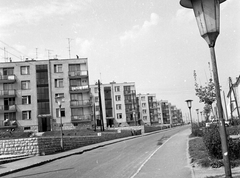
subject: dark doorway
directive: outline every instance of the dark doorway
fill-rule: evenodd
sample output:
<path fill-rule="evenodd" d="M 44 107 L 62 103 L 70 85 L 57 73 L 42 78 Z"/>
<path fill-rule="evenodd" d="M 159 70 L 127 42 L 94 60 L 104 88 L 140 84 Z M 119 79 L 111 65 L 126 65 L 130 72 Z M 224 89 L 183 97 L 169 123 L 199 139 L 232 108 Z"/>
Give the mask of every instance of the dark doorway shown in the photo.
<path fill-rule="evenodd" d="M 50 122 L 50 118 L 46 117 L 42 117 L 40 118 L 39 119 L 39 132 L 44 132 L 52 130 L 51 129 Z"/>

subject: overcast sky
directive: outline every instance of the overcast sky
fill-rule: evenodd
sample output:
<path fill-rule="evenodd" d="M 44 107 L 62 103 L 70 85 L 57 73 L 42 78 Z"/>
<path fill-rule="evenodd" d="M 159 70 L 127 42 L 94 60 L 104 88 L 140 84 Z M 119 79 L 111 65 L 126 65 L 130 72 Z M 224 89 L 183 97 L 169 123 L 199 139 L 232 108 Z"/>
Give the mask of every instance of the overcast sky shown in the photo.
<path fill-rule="evenodd" d="M 194 15 L 192 10 L 181 7 L 178 0 L 58 0 L 13 0 L 9 1 L 0 0 L 0 50 L 0 61 L 5 62 L 3 47 L 8 51 L 7 57 L 11 57 L 13 61 L 20 61 L 22 56 L 32 58 L 45 59 L 57 57 L 65 59 L 69 58 L 68 43 L 70 41 L 71 58 L 78 56 L 88 58 L 90 80 L 90 84 L 94 84 L 100 78 L 103 84 L 113 81 L 118 83 L 127 82 L 135 82 L 137 93 L 156 93 L 158 100 L 167 100 L 183 111 L 183 117 L 189 112 L 185 102 L 186 99 L 193 99 L 193 117 L 197 118 L 195 109 L 203 110 L 203 104 L 199 104 L 199 99 L 195 96 L 193 71 L 196 70 L 198 83 L 204 85 L 210 77 L 209 67 L 210 55 L 208 46 L 204 39 L 200 36 Z M 232 77 L 234 82 L 236 77 L 240 75 L 240 4 L 240 0 L 228 0 L 221 4 L 221 16 L 220 33 L 215 47 L 219 73 L 220 84 L 227 95 L 228 89 L 228 77 Z"/>

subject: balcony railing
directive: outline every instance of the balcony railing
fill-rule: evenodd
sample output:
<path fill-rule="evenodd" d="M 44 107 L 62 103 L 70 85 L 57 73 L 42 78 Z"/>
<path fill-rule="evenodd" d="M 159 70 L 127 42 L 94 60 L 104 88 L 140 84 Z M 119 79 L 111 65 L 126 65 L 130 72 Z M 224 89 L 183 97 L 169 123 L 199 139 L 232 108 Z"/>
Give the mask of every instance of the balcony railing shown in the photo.
<path fill-rule="evenodd" d="M 90 122 L 92 119 L 92 115 L 74 115 L 72 116 L 71 117 L 71 121 L 74 122 Z"/>
<path fill-rule="evenodd" d="M 0 127 L 5 127 L 3 128 L 8 127 L 14 128 L 18 126 L 17 125 L 16 119 L 14 120 L 3 120 L 5 121 L 1 120 L 0 123 Z"/>
<path fill-rule="evenodd" d="M 125 90 L 124 93 L 125 95 L 130 94 L 135 94 L 137 92 L 134 90 Z"/>
<path fill-rule="evenodd" d="M 13 105 L 0 105 L 0 113 L 7 112 L 16 112 L 16 105 L 15 104 Z"/>
<path fill-rule="evenodd" d="M 70 101 L 70 106 L 76 107 L 74 106 L 78 107 L 81 106 L 79 107 L 83 106 L 82 107 L 92 106 L 92 102 L 88 100 L 82 100 L 78 101 Z"/>
<path fill-rule="evenodd" d="M 86 70 L 83 70 L 79 71 L 70 71 L 69 73 L 69 77 L 81 77 L 88 76 L 88 71 Z"/>
<path fill-rule="evenodd" d="M 17 81 L 16 80 L 16 76 L 13 74 L 9 74 L 11 75 L 0 75 L 0 82 L 3 83 L 9 83 Z"/>
<path fill-rule="evenodd" d="M 87 85 L 83 86 L 70 86 L 70 91 L 79 91 L 88 90 L 89 88 L 89 86 Z"/>
<path fill-rule="evenodd" d="M 0 90 L 0 97 L 7 97 L 12 96 L 16 96 L 16 90 L 12 89 L 13 90 Z"/>

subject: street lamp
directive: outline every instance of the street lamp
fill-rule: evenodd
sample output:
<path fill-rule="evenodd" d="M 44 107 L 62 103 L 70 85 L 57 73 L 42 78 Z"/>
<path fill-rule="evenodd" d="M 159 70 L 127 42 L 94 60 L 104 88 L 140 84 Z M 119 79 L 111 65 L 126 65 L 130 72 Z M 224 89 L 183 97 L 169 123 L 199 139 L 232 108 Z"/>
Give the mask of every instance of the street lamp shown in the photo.
<path fill-rule="evenodd" d="M 62 120 L 61 111 L 61 107 L 64 97 L 60 95 L 59 95 L 55 97 L 56 103 L 57 103 L 59 107 L 59 111 L 60 123 L 60 133 L 61 135 L 60 140 L 61 150 L 63 151 L 64 150 L 63 141 L 63 134 L 62 125 L 63 127 Z"/>
<path fill-rule="evenodd" d="M 189 109 L 190 116 L 191 126 L 191 131 L 193 134 L 193 129 L 192 120 L 192 116 L 191 112 L 192 102 L 194 100 L 187 100 L 184 102 L 186 102 Z"/>
<path fill-rule="evenodd" d="M 222 149 L 223 158 L 225 169 L 225 175 L 227 178 L 231 178 L 231 169 L 229 157 L 228 150 L 225 125 L 223 117 L 223 110 L 221 102 L 221 98 L 219 82 L 218 74 L 217 65 L 214 47 L 218 34 L 219 36 L 220 20 L 220 3 L 224 2 L 226 0 L 180 0 L 180 4 L 184 7 L 188 8 L 192 8 L 194 12 L 198 26 L 201 36 L 205 39 L 209 46 L 210 50 L 212 63 L 214 80 L 215 86 L 216 98 L 217 102 L 217 106 L 219 114 L 220 122 L 220 133 L 221 137 Z"/>
<path fill-rule="evenodd" d="M 198 122 L 198 127 L 199 125 L 199 109 L 196 109 Z"/>
<path fill-rule="evenodd" d="M 202 113 L 204 112 L 200 111 L 201 118 L 201 122 L 203 122 L 202 115 Z"/>

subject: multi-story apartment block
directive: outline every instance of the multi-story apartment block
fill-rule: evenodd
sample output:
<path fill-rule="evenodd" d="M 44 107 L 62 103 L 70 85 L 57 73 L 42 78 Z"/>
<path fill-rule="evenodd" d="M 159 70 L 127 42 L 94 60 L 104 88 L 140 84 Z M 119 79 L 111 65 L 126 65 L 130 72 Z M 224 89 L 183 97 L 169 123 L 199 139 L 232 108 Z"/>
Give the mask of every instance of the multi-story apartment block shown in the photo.
<path fill-rule="evenodd" d="M 90 95 L 87 59 L 68 59 L 60 60 L 56 59 L 48 60 L 29 60 L 17 62 L 9 62 L 1 63 L 0 74 L 0 127 L 16 127 L 25 131 L 32 131 L 41 132 L 59 129 L 61 116 L 64 130 L 74 128 L 77 126 L 82 127 L 92 127 L 92 107 Z M 65 98 L 60 110 L 54 99 L 58 96 Z"/>
<path fill-rule="evenodd" d="M 170 114 L 169 109 L 170 111 L 169 106 L 169 104 L 167 100 L 160 100 L 159 103 L 161 110 L 160 108 L 161 112 L 161 116 L 163 125 L 164 124 L 170 124 Z"/>
<path fill-rule="evenodd" d="M 106 127 L 121 126 L 134 125 L 138 125 L 139 121 L 138 122 L 137 112 L 136 93 L 135 84 L 134 82 L 126 83 L 120 83 L 112 82 L 109 84 L 101 84 L 100 87 L 101 101 L 102 109 L 102 113 L 104 125 Z M 95 113 L 94 115 L 96 119 L 96 124 L 97 122 L 99 126 L 100 121 L 100 117 L 99 96 L 99 89 L 97 84 L 95 85 L 91 85 L 91 92 L 94 98 L 95 102 Z"/>
<path fill-rule="evenodd" d="M 158 112 L 157 102 L 156 98 L 156 94 L 138 94 L 137 96 L 138 100 L 137 98 L 138 103 L 139 113 L 140 118 L 144 124 L 152 125 L 157 124 L 159 123 Z"/>

